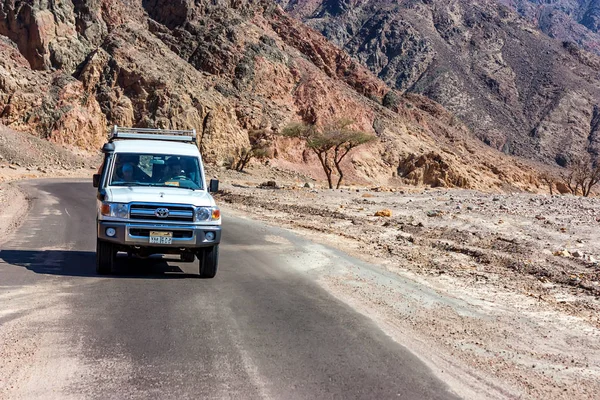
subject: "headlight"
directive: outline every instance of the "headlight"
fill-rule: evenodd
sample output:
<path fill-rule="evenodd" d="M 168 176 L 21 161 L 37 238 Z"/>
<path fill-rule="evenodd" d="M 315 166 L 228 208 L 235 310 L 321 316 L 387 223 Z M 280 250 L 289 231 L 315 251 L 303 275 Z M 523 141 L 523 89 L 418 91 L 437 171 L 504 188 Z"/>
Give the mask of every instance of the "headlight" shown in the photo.
<path fill-rule="evenodd" d="M 195 214 L 195 219 L 197 222 L 210 221 L 216 221 L 220 219 L 220 210 L 216 207 L 197 207 Z"/>
<path fill-rule="evenodd" d="M 124 219 L 128 218 L 129 214 L 129 208 L 128 204 L 118 203 L 103 203 L 101 207 L 101 211 L 102 215 L 112 217 L 120 218 Z"/>

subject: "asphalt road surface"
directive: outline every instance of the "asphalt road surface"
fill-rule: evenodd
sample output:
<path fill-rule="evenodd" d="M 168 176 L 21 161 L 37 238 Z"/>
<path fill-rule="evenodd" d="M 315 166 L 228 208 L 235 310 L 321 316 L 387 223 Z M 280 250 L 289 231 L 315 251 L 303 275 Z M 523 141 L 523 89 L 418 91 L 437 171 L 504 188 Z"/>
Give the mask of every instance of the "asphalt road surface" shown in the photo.
<path fill-rule="evenodd" d="M 21 227 L 0 244 L 0 396 L 7 398 L 68 398 L 155 398 L 316 399 L 320 398 L 411 399 L 454 399 L 448 388 L 417 358 L 383 333 L 368 319 L 330 295 L 314 281 L 310 256 L 315 244 L 285 231 L 243 218 L 224 215 L 220 268 L 215 280 L 196 279 L 197 263 L 185 263 L 175 260 L 120 260 L 116 275 L 105 277 L 95 276 L 95 191 L 88 182 L 50 180 L 25 182 L 20 185 L 32 199 L 32 208 Z M 336 260 L 315 260 L 321 267 Z"/>

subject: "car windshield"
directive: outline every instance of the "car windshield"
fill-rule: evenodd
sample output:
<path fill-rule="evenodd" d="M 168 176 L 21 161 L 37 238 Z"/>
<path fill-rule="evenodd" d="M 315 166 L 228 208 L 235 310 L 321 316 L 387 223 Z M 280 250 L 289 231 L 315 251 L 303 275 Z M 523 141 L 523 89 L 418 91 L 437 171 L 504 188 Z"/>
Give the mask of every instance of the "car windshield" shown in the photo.
<path fill-rule="evenodd" d="M 117 153 L 115 157 L 113 170 L 110 182 L 110 186 L 157 186 L 176 187 L 195 190 L 203 188 L 198 157 L 189 156 L 169 155 L 159 154 L 151 154 Z"/>

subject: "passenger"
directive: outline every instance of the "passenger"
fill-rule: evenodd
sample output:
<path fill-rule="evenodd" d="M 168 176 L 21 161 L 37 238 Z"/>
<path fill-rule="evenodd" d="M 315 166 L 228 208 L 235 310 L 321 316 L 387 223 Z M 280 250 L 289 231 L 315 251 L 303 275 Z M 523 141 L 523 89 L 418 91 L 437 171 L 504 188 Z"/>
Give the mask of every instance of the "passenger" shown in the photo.
<path fill-rule="evenodd" d="M 134 176 L 134 166 L 130 163 L 128 163 L 122 166 L 122 172 L 123 180 L 126 182 L 131 182 L 135 181 Z"/>
<path fill-rule="evenodd" d="M 133 154 L 124 154 L 117 157 L 115 167 L 115 173 L 118 179 L 128 181 L 136 181 L 143 182 L 148 180 L 147 174 L 142 171 L 139 166 L 140 156 Z M 129 180 L 124 177 L 123 173 L 123 169 L 125 165 L 129 165 L 132 169 L 132 178 Z"/>

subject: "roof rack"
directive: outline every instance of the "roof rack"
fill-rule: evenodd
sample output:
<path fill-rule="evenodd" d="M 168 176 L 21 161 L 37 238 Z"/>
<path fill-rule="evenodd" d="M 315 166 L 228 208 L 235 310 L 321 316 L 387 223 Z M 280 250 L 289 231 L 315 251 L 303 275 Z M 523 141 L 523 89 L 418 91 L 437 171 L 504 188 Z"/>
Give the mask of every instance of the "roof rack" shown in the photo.
<path fill-rule="evenodd" d="M 146 128 L 128 128 L 115 125 L 111 131 L 110 140 L 111 142 L 116 139 L 127 139 L 150 140 L 156 140 L 171 141 L 196 143 L 196 129 L 188 130 L 170 130 Z"/>

